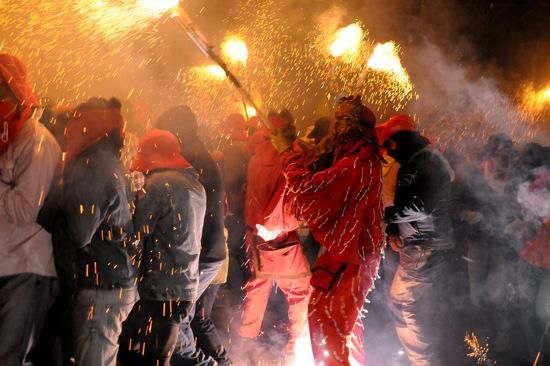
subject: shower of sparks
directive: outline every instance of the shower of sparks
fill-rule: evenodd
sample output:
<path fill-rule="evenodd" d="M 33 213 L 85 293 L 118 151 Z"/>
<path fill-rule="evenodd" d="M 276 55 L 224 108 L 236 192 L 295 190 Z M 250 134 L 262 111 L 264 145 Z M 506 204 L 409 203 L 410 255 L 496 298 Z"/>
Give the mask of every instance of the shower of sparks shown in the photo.
<path fill-rule="evenodd" d="M 337 31 L 330 47 L 330 54 L 334 57 L 342 57 L 348 61 L 353 62 L 360 51 L 361 44 L 365 36 L 360 23 L 353 23 Z"/>
<path fill-rule="evenodd" d="M 413 92 L 413 85 L 407 72 L 403 66 L 399 56 L 400 48 L 392 41 L 382 44 L 377 44 L 367 62 L 367 67 L 375 72 L 375 78 L 379 78 L 379 84 L 382 85 L 390 99 L 393 103 L 398 105 L 411 99 Z M 372 75 L 367 75 L 367 77 L 372 77 Z"/>
<path fill-rule="evenodd" d="M 16 0 L 2 0 L 0 4 L 1 18 L 0 51 L 16 54 L 28 65 L 33 88 L 40 97 L 50 97 L 53 105 L 71 107 L 93 96 L 116 96 L 122 100 L 130 128 L 137 125 L 140 109 L 147 109 L 148 126 L 153 125 L 155 117 L 171 106 L 184 103 L 190 105 L 202 126 L 215 129 L 228 113 L 244 112 L 242 99 L 226 80 L 225 72 L 215 66 L 201 67 L 205 57 L 193 47 L 178 28 L 163 15 L 178 3 L 173 0 L 92 0 L 23 2 Z M 400 110 L 412 99 L 412 93 L 404 93 L 387 74 L 367 68 L 370 42 L 366 26 L 358 22 L 343 28 L 341 33 L 350 37 L 347 47 L 341 47 L 342 56 L 334 58 L 329 51 L 337 33 L 303 22 L 299 24 L 288 22 L 288 16 L 296 11 L 287 3 L 273 0 L 238 0 L 223 23 L 230 25 L 223 31 L 230 35 L 220 47 L 227 61 L 247 65 L 233 70 L 263 110 L 289 108 L 301 123 L 310 122 L 316 115 L 333 113 L 332 97 L 341 92 L 362 94 L 364 99 L 379 115 Z M 354 62 L 345 62 L 347 55 L 354 55 Z M 205 28 L 204 33 L 210 36 L 211 29 Z M 248 115 L 253 116 L 255 111 L 249 108 Z"/>
<path fill-rule="evenodd" d="M 155 14 L 159 14 L 161 15 L 165 13 L 165 12 L 178 6 L 180 0 L 139 0 L 138 5 L 142 8 L 151 12 Z"/>
<path fill-rule="evenodd" d="M 520 110 L 524 116 L 531 120 L 538 120 L 542 116 L 550 112 L 550 84 L 544 87 L 539 89 L 534 88 L 533 85 L 528 85 L 522 89 L 521 93 Z"/>
<path fill-rule="evenodd" d="M 221 81 L 225 80 L 227 76 L 225 72 L 220 66 L 216 65 L 206 65 L 208 66 L 197 67 L 193 69 L 196 72 L 203 75 L 208 79 L 217 80 L 217 81 Z"/>
<path fill-rule="evenodd" d="M 488 358 L 489 348 L 488 343 L 482 344 L 481 345 L 477 337 L 474 333 L 467 332 L 465 336 L 465 343 L 469 350 L 468 357 L 475 359 L 478 365 L 489 366 L 497 365 L 496 363 Z"/>
<path fill-rule="evenodd" d="M 224 56 L 229 60 L 233 62 L 241 63 L 245 66 L 248 59 L 249 53 L 248 48 L 246 44 L 243 40 L 234 37 L 230 37 L 222 43 L 222 51 Z"/>

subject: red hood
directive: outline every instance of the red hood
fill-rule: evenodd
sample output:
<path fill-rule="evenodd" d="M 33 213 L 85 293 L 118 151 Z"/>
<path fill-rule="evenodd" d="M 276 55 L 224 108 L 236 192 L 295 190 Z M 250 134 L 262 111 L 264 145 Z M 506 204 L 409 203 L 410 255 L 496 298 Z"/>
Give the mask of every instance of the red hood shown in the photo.
<path fill-rule="evenodd" d="M 132 164 L 130 169 L 134 171 L 139 171 L 145 173 L 161 169 L 168 169 L 181 170 L 191 167 L 191 164 L 182 156 L 179 143 L 175 135 L 165 130 L 151 130 L 143 136 L 139 143 L 138 152 Z"/>

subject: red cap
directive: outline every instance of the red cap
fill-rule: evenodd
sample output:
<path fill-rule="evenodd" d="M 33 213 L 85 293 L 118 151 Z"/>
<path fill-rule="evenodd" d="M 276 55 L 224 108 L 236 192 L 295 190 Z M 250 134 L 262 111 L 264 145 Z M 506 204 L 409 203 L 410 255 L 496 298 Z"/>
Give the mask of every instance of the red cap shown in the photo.
<path fill-rule="evenodd" d="M 179 143 L 177 137 L 168 131 L 155 129 L 146 133 L 140 140 L 137 154 L 132 163 L 130 168 L 132 171 L 149 172 L 160 169 L 170 169 L 179 170 L 191 167 L 191 164 L 182 156 Z"/>
<path fill-rule="evenodd" d="M 413 119 L 409 115 L 401 114 L 403 115 L 398 115 L 391 118 L 387 121 L 377 126 L 376 127 L 376 133 L 380 144 L 382 145 L 395 134 L 402 131 L 417 131 L 415 123 Z"/>
<path fill-rule="evenodd" d="M 27 68 L 17 57 L 7 54 L 0 54 L 0 77 L 6 82 L 13 93 L 18 100 L 20 104 L 29 107 L 37 104 L 38 102 L 36 97 L 32 91 L 27 79 Z"/>

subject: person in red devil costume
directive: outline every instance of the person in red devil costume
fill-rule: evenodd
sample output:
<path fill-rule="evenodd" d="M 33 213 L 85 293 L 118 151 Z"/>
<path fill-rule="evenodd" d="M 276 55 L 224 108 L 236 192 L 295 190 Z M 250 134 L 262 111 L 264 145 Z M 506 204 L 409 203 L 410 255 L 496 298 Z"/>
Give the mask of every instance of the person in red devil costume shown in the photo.
<path fill-rule="evenodd" d="M 30 364 L 29 355 L 34 351 L 48 311 L 54 300 L 58 290 L 58 281 L 53 259 L 53 249 L 51 236 L 42 225 L 37 223 L 37 217 L 52 183 L 56 167 L 61 157 L 61 149 L 50 132 L 33 117 L 33 108 L 38 103 L 27 80 L 27 71 L 25 65 L 15 56 L 0 53 L 0 257 L 0 359 L 0 365 L 17 365 Z"/>
<path fill-rule="evenodd" d="M 282 154 L 283 168 L 287 183 L 287 187 L 301 217 L 306 221 L 313 236 L 323 246 L 313 269 L 311 283 L 313 290 L 309 305 L 309 325 L 315 364 L 329 366 L 363 364 L 364 360 L 357 359 L 362 356 L 359 318 L 367 295 L 374 284 L 384 245 L 382 199 L 382 170 L 377 139 L 375 132 L 375 116 L 361 101 L 360 96 L 342 98 L 335 116 L 336 122 L 333 132 L 336 144 L 333 163 L 330 168 L 314 173 L 308 170 L 304 154 L 286 144 L 279 133 L 273 136 L 273 143 Z M 354 354 L 354 344 L 358 349 L 358 356 Z"/>
<path fill-rule="evenodd" d="M 245 286 L 245 297 L 241 322 L 237 331 L 239 335 L 245 339 L 255 339 L 260 333 L 262 321 L 274 281 L 284 294 L 288 303 L 289 329 L 289 340 L 287 346 L 287 353 L 293 353 L 295 342 L 304 329 L 307 319 L 307 309 L 310 290 L 310 276 L 309 267 L 296 231 L 299 224 L 291 210 L 285 188 L 285 180 L 281 166 L 282 161 L 278 152 L 271 143 L 269 130 L 261 129 L 252 134 L 249 148 L 254 152 L 248 167 L 248 176 L 245 206 L 245 217 L 247 228 L 245 243 L 251 271 L 251 276 Z M 296 137 L 294 126 L 291 120 L 272 113 L 270 119 L 275 128 L 279 130 L 287 143 L 291 143 Z"/>

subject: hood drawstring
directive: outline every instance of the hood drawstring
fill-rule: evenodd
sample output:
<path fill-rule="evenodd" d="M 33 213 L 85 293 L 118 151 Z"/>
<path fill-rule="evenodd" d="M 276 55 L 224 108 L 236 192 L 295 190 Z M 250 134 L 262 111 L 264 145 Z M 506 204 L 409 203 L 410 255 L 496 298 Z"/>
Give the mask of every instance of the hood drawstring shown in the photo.
<path fill-rule="evenodd" d="M 3 121 L 3 128 L 2 132 L 0 136 L 0 140 L 4 143 L 6 143 L 8 142 L 9 134 L 9 125 L 7 121 Z"/>

